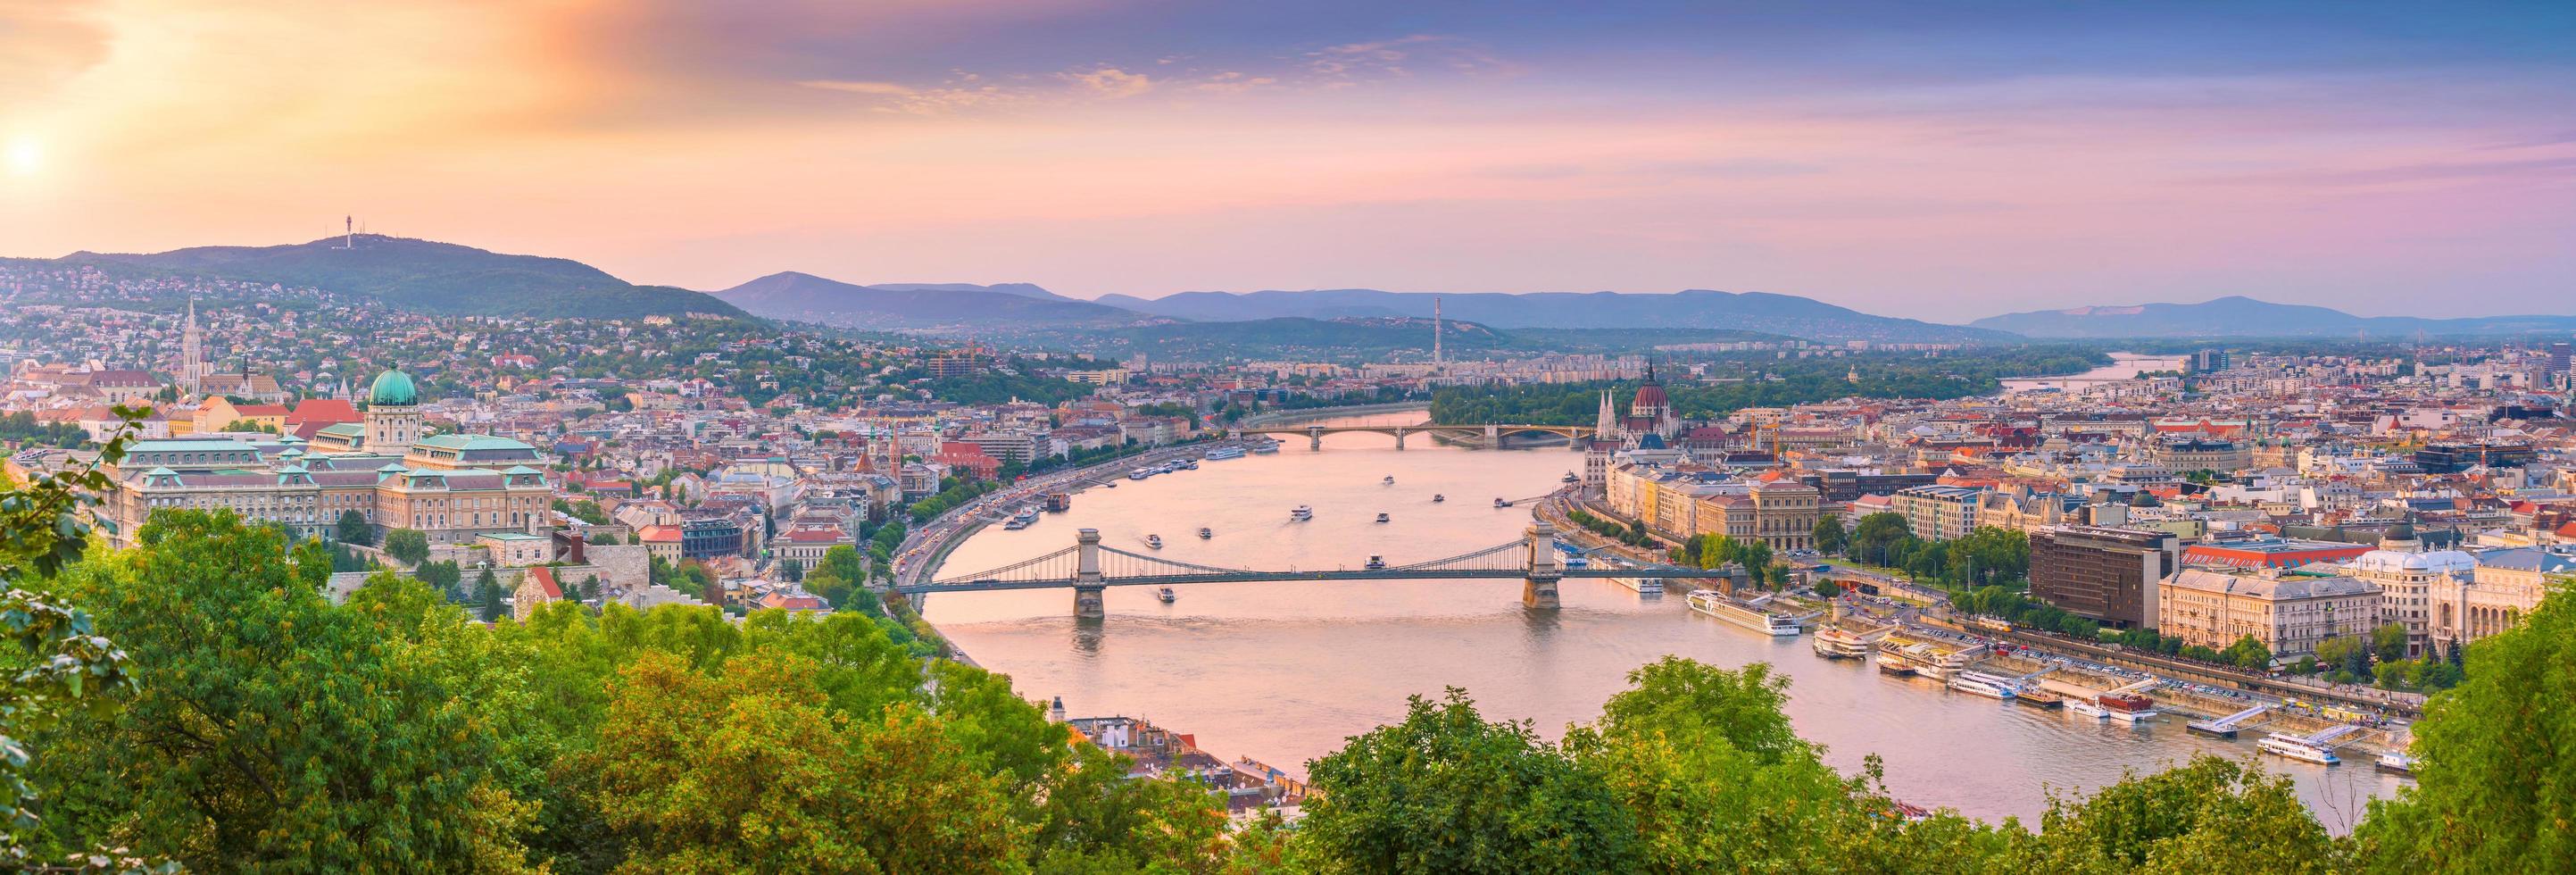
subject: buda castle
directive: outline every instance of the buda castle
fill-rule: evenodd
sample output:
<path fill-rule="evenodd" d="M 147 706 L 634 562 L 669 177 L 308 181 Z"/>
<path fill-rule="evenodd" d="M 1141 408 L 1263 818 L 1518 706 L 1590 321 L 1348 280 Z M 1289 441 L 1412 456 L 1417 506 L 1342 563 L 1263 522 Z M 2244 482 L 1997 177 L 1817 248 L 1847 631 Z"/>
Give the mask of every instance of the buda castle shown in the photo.
<path fill-rule="evenodd" d="M 121 460 L 103 469 L 119 484 L 103 515 L 113 544 L 130 547 L 152 511 L 165 508 L 232 509 L 248 520 L 283 525 L 295 538 L 331 537 L 344 513 L 355 511 L 380 532 L 408 528 L 424 532 L 431 544 L 491 543 L 515 554 L 530 549 L 527 539 L 545 540 L 552 530 L 551 490 L 535 447 L 516 440 L 486 435 L 426 434 L 417 388 L 409 375 L 397 369 L 376 376 L 368 391 L 361 422 L 329 426 L 309 440 L 250 431 L 135 441 Z"/>

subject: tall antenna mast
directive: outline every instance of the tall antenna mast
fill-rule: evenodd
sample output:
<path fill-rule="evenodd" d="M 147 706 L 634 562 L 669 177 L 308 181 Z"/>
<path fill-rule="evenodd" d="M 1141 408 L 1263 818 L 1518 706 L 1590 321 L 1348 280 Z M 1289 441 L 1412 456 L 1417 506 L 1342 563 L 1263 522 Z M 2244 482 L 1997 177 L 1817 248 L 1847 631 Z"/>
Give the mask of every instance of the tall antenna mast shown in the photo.
<path fill-rule="evenodd" d="M 1435 295 L 1434 302 L 1434 360 L 1435 370 L 1442 368 L 1445 364 L 1442 346 L 1443 322 L 1441 304 L 1441 298 Z"/>
<path fill-rule="evenodd" d="M 344 249 L 354 249 L 354 220 L 353 215 L 344 215 Z"/>

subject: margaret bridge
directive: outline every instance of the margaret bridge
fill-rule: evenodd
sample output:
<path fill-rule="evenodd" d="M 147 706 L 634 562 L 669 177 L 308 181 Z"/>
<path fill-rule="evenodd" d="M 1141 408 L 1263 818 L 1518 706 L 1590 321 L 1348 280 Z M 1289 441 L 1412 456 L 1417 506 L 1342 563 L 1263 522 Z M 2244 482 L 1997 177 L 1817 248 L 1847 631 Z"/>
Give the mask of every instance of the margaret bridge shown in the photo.
<path fill-rule="evenodd" d="M 1330 426 L 1315 424 L 1239 428 L 1233 432 L 1238 435 L 1307 436 L 1310 442 L 1310 449 L 1321 450 L 1324 436 L 1348 433 L 1373 433 L 1394 437 L 1396 449 L 1404 449 L 1408 435 L 1427 434 L 1435 439 L 1463 443 L 1481 442 L 1480 447 L 1498 447 L 1502 438 L 1508 435 L 1542 433 L 1564 437 L 1580 449 L 1582 440 L 1596 436 L 1596 429 L 1589 426 L 1487 424 L 1446 425 L 1428 424 L 1398 425 L 1352 425 Z"/>
<path fill-rule="evenodd" d="M 1727 571 L 1666 566 L 1635 568 L 1565 568 L 1558 559 L 1552 525 L 1542 521 L 1528 528 L 1519 540 L 1450 557 L 1376 569 L 1348 570 L 1262 570 L 1193 564 L 1102 546 L 1098 529 L 1080 529 L 1075 546 L 987 571 L 894 587 L 901 593 L 975 592 L 1059 588 L 1074 590 L 1074 615 L 1094 620 L 1105 616 L 1101 593 L 1109 586 L 1167 586 L 1206 583 L 1274 582 L 1341 580 L 1523 579 L 1523 603 L 1534 610 L 1559 607 L 1558 581 L 1565 578 L 1653 577 L 1723 579 Z"/>

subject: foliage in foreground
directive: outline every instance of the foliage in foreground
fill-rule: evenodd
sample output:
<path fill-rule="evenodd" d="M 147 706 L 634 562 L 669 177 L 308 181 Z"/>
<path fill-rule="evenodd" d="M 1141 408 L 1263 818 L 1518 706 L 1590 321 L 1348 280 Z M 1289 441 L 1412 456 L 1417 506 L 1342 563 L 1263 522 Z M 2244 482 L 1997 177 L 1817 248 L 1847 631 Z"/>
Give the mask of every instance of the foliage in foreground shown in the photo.
<path fill-rule="evenodd" d="M 2277 775 L 2212 757 L 2052 803 L 2039 832 L 1942 814 L 1906 821 L 1881 784 L 1874 759 L 1857 776 L 1837 772 L 1785 719 L 1788 682 L 1761 663 L 1730 671 L 1671 656 L 1638 669 L 1597 718 L 1550 742 L 1530 722 L 1486 720 L 1463 691 L 1412 702 L 1405 716 L 1310 764 L 1319 796 L 1300 825 L 1267 818 L 1228 832 L 1216 797 L 1183 780 L 1128 780 L 1128 762 L 1077 743 L 995 674 L 921 657 L 860 611 L 820 618 L 769 611 L 732 621 L 709 609 L 548 606 L 523 623 L 480 624 L 428 585 L 381 573 L 340 606 L 319 595 L 330 554 L 224 512 L 159 514 L 136 549 L 48 567 L 1 556 L 94 619 L 94 639 L 137 683 L 112 685 L 109 708 L 44 708 L 46 720 L 17 720 L 50 684 L 30 652 L 6 699 L 31 810 L 7 834 L 22 860 L 59 859 L 91 847 L 125 847 L 208 871 L 719 872 L 1860 872 L 2511 871 L 2532 860 L 2567 860 L 2576 672 L 2576 595 L 2554 594 L 2525 627 L 2471 647 L 2472 682 L 2439 696 L 2421 730 L 2422 784 L 2374 806 L 2352 839 L 2332 837 Z"/>

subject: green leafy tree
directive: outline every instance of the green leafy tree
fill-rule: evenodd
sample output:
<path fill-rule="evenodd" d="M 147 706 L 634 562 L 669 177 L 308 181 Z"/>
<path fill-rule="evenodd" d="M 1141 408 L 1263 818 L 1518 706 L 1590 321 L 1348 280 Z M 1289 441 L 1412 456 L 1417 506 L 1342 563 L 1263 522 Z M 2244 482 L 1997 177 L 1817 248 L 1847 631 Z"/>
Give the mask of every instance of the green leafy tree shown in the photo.
<path fill-rule="evenodd" d="M 1823 763 L 1818 749 L 1794 736 L 1783 710 L 1789 681 L 1757 662 L 1738 672 L 1670 656 L 1629 673 L 1630 687 L 1610 698 L 1596 724 L 1569 729 L 1564 747 L 1589 770 L 1603 775 L 1636 824 L 1637 871 L 1664 873 L 1727 871 L 1933 871 L 1967 867 L 2001 849 L 2001 836 L 1949 814 L 1914 826 L 1885 816 L 1893 805 L 1864 778 L 1845 778 Z"/>
<path fill-rule="evenodd" d="M 1868 561 L 1874 564 L 1885 565 L 1892 550 L 1900 541 L 1909 540 L 1913 537 L 1903 516 L 1890 512 L 1881 512 L 1867 515 L 1858 520 L 1849 538 L 1846 552 L 1854 558 Z"/>
<path fill-rule="evenodd" d="M 882 718 L 862 720 L 834 711 L 812 659 L 762 649 L 728 661 L 715 676 L 699 673 L 669 654 L 647 653 L 620 674 L 607 719 L 616 727 L 583 762 L 599 776 L 592 803 L 635 850 L 628 867 L 673 872 L 793 871 L 1006 872 L 1020 869 L 1030 829 L 1012 820 L 1000 778 L 975 770 L 968 754 L 930 717 L 907 705 L 888 709 Z"/>
<path fill-rule="evenodd" d="M 335 538 L 342 543 L 363 546 L 373 546 L 375 539 L 375 533 L 373 525 L 367 521 L 364 514 L 356 510 L 346 510 L 339 515 L 335 528 Z"/>
<path fill-rule="evenodd" d="M 2037 834 L 2024 836 L 1994 870 L 2021 872 L 2237 872 L 2328 873 L 2346 871 L 2347 847 L 2333 838 L 2299 800 L 2288 778 L 2267 774 L 2225 759 L 2203 755 L 2180 767 L 2148 776 L 2131 775 L 2084 798 L 2053 797 Z"/>
<path fill-rule="evenodd" d="M 137 533 L 142 548 L 67 571 L 72 587 L 151 676 L 118 715 L 67 722 L 50 737 L 56 753 L 44 769 L 67 835 L 121 833 L 139 847 L 170 853 L 194 868 L 223 872 L 250 860 L 275 869 L 316 871 L 459 870 L 513 858 L 517 840 L 487 818 L 514 810 L 514 802 L 493 786 L 501 741 L 469 689 L 356 612 L 336 609 L 298 581 L 282 537 L 267 527 L 245 525 L 231 512 L 163 511 Z"/>
<path fill-rule="evenodd" d="M 53 596 L 20 587 L 31 578 L 51 577 L 79 556 L 91 529 L 81 509 L 87 498 L 112 486 L 98 465 L 120 461 L 131 441 L 130 430 L 112 437 L 93 464 L 35 477 L 23 486 L 0 495 L 0 624 L 14 644 L 15 672 L 0 681 L 0 863 L 33 872 L 48 861 L 72 855 L 72 866 L 89 871 L 171 871 L 171 864 L 97 852 L 95 839 L 112 833 L 43 820 L 39 812 L 47 803 L 33 778 L 52 766 L 30 742 L 70 718 L 87 723 L 113 719 L 134 684 L 128 654 L 95 626 L 92 615 Z M 121 407 L 116 412 L 130 423 L 141 414 Z"/>
<path fill-rule="evenodd" d="M 838 610 L 855 610 L 873 616 L 884 616 L 884 608 L 875 594 L 864 587 L 868 577 L 868 566 L 855 547 L 850 545 L 836 545 L 827 549 L 814 570 L 805 575 L 804 582 L 807 590 L 828 601 Z"/>
<path fill-rule="evenodd" d="M 2272 656 L 2268 648 L 2248 633 L 2219 653 L 2220 661 L 2230 663 L 2240 669 L 2251 672 L 2262 672 L 2270 667 Z"/>
<path fill-rule="evenodd" d="M 1835 514 L 1826 514 L 1820 516 L 1812 531 L 1812 543 L 1817 551 L 1829 554 L 1837 554 L 1843 552 L 1848 542 L 1848 533 L 1840 516 Z"/>
<path fill-rule="evenodd" d="M 486 622 L 496 621 L 506 613 L 505 594 L 493 569 L 487 566 L 483 568 L 477 576 L 473 591 L 473 598 L 478 608 L 479 618 Z"/>
<path fill-rule="evenodd" d="M 2355 676 L 2363 675 L 2370 670 L 2370 640 L 2369 636 L 2351 635 L 2325 639 L 2316 644 L 2315 655 L 2319 663 L 2330 668 Z"/>
<path fill-rule="evenodd" d="M 413 576 L 434 591 L 453 601 L 461 603 L 467 601 L 468 594 L 461 588 L 462 568 L 454 561 L 423 562 L 412 570 Z"/>
<path fill-rule="evenodd" d="M 2391 662 L 2408 659 L 2409 634 L 2405 624 L 2392 622 L 2375 628 L 2371 633 L 2371 651 L 2379 662 Z"/>
<path fill-rule="evenodd" d="M 1309 765 L 1320 799 L 1309 803 L 1300 836 L 1327 857 L 1352 870 L 1383 873 L 1566 872 L 1627 872 L 1635 866 L 1634 820 L 1611 791 L 1603 775 L 1579 765 L 1539 738 L 1528 722 L 1484 721 L 1463 690 L 1452 689 L 1443 703 L 1412 696 L 1405 721 L 1354 737 L 1344 748 Z"/>
<path fill-rule="evenodd" d="M 415 529 L 397 528 L 384 533 L 382 548 L 387 555 L 406 565 L 418 565 L 429 556 L 429 544 L 426 533 Z"/>

